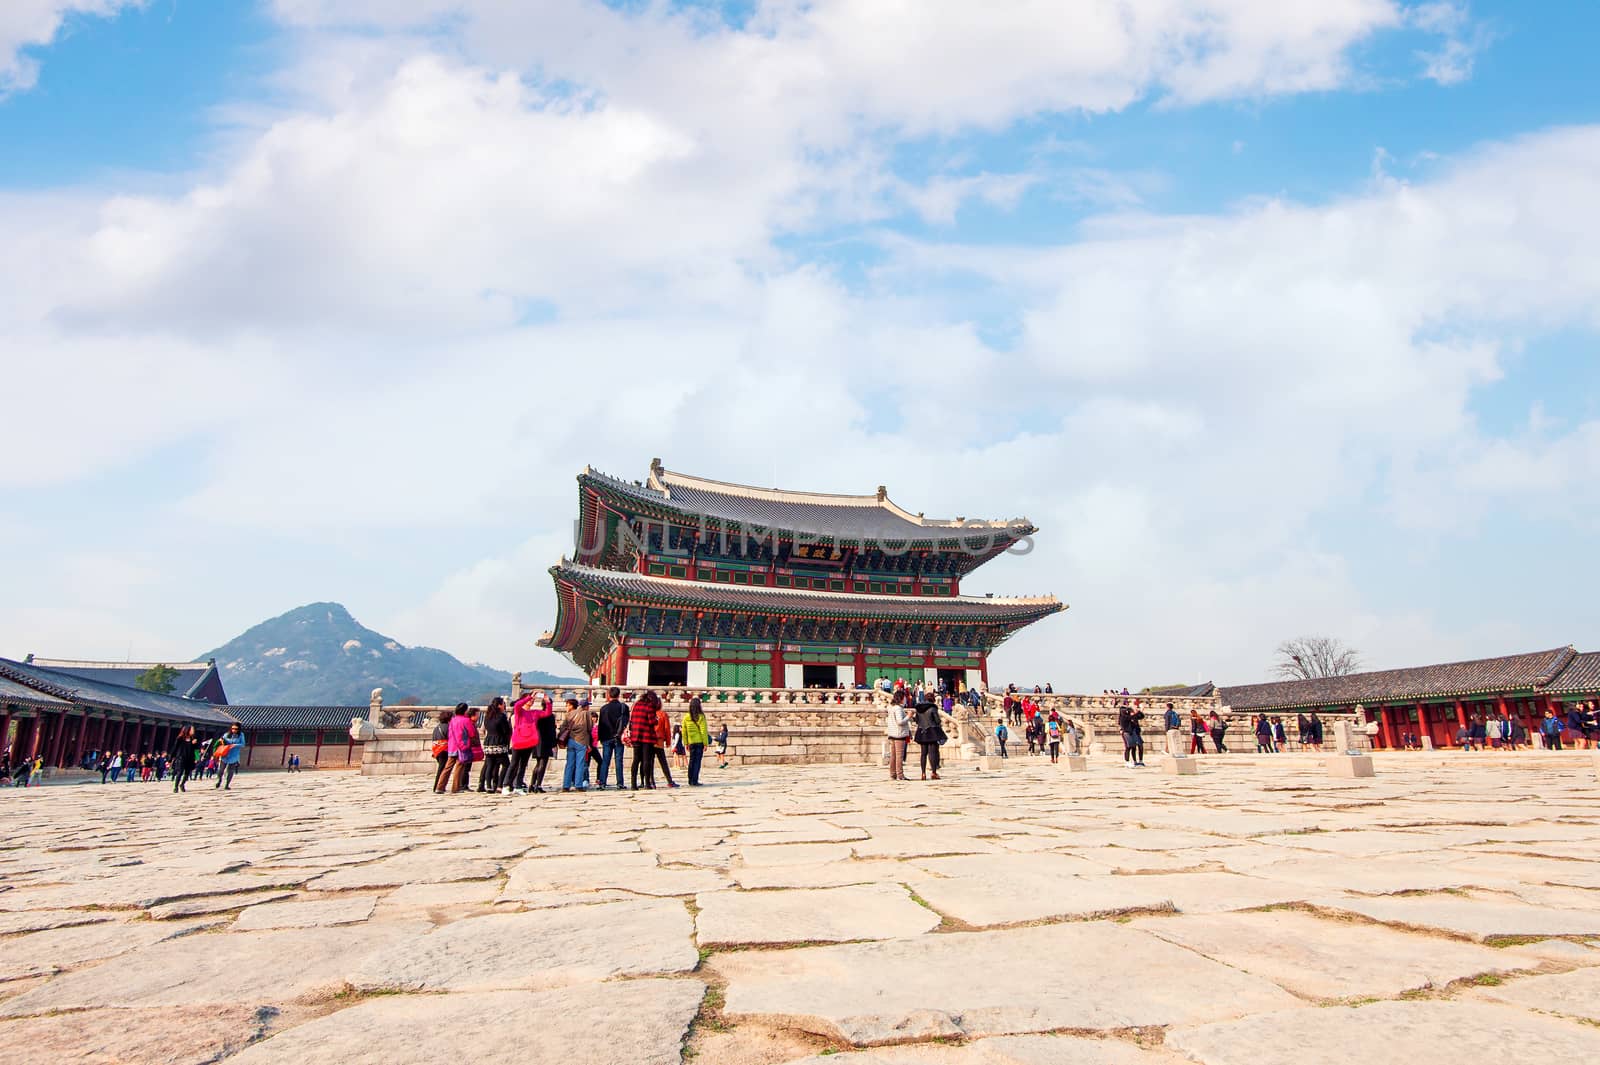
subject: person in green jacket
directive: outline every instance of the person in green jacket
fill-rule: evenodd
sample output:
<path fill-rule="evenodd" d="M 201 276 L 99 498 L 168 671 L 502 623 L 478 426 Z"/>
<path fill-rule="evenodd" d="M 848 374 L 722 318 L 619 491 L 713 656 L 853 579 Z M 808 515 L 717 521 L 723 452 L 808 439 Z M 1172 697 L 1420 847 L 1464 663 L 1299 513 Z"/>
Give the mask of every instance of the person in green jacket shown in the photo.
<path fill-rule="evenodd" d="M 681 737 L 688 750 L 688 781 L 691 786 L 700 786 L 699 778 L 703 755 L 709 739 L 709 727 L 699 697 L 690 700 L 688 713 L 681 724 Z"/>

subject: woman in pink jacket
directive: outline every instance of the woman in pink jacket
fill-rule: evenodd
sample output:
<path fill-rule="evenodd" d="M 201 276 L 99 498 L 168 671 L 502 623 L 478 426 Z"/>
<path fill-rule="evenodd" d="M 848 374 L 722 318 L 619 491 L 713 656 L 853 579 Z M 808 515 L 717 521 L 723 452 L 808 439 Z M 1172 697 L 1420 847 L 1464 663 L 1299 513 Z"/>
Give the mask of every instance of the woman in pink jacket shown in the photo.
<path fill-rule="evenodd" d="M 447 763 L 447 771 L 450 775 L 449 793 L 459 793 L 469 784 L 471 767 L 474 757 L 474 749 L 478 744 L 477 733 L 466 704 L 458 704 L 456 716 L 451 719 L 447 752 L 450 759 Z"/>
<path fill-rule="evenodd" d="M 502 794 L 526 795 L 525 773 L 528 762 L 538 744 L 535 706 L 535 696 L 530 693 L 517 700 L 511 708 L 512 727 L 511 744 L 511 759 Z"/>

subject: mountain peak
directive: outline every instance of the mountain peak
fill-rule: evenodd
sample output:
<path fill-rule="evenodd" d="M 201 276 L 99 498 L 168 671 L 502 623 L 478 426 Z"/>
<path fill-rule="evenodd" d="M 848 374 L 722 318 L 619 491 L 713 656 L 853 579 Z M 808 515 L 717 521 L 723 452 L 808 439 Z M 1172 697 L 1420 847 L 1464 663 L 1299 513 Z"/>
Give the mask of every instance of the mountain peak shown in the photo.
<path fill-rule="evenodd" d="M 408 646 L 361 625 L 342 604 L 334 602 L 309 603 L 262 622 L 203 657 L 214 657 L 231 700 L 240 704 L 269 703 L 364 706 L 374 686 L 384 688 L 387 702 L 412 701 L 430 705 L 483 700 L 487 694 L 507 691 L 512 674 L 477 664 L 465 664 L 443 650 Z M 523 671 L 528 683 L 582 683 L 575 678 L 564 678 L 537 671 Z"/>

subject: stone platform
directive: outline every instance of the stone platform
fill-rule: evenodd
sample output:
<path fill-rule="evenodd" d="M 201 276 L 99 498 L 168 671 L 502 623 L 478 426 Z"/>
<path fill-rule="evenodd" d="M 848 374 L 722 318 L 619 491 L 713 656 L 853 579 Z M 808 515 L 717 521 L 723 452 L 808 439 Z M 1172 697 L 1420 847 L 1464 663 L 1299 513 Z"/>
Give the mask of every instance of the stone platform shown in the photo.
<path fill-rule="evenodd" d="M 892 783 L 874 766 L 708 767 L 706 788 L 523 797 L 433 796 L 415 776 L 248 774 L 226 794 L 198 784 L 183 796 L 158 785 L 73 785 L 0 793 L 10 815 L 0 865 L 0 1043 L 27 1060 L 163 1063 L 516 1062 L 759 1064 L 833 1061 L 959 1065 L 1059 1062 L 1204 1065 L 1583 1060 L 1600 1050 L 1600 790 L 1588 752 L 1483 755 L 1440 753 L 1385 755 L 1376 779 L 1331 779 L 1318 757 L 1202 757 L 1200 776 L 1171 777 L 1093 756 L 1082 774 L 1021 754 L 999 774 L 955 765 L 941 782 Z"/>

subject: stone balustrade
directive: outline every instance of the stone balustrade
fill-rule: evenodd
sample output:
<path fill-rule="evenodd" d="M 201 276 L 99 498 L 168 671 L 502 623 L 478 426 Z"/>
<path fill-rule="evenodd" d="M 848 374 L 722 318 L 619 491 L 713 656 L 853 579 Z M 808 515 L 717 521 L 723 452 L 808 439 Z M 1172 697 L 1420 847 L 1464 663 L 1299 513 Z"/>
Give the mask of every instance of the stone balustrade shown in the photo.
<path fill-rule="evenodd" d="M 883 731 L 887 693 L 864 689 L 698 688 L 657 688 L 666 710 L 676 717 L 687 710 L 691 698 L 699 697 L 714 734 L 725 724 L 730 732 L 730 761 L 736 764 L 789 763 L 874 763 L 885 758 Z M 363 741 L 362 772 L 368 774 L 432 772 L 435 764 L 429 751 L 432 729 L 448 706 L 384 706 L 380 690 L 374 690 L 367 718 L 352 721 L 351 736 Z M 1169 701 L 1187 721 L 1189 711 L 1225 711 L 1217 698 L 1025 693 L 1048 713 L 1051 709 L 1083 726 L 1085 753 L 1118 754 L 1121 749 L 1116 710 L 1125 703 L 1136 703 L 1146 714 L 1145 740 L 1152 750 L 1160 746 L 1161 715 Z M 978 711 L 959 703 L 956 718 L 943 719 L 950 741 L 944 756 L 956 760 L 985 753 L 987 740 L 1003 710 L 1003 694 L 990 693 Z M 559 705 L 570 696 L 587 697 L 596 708 L 607 699 L 604 687 L 523 686 L 515 679 L 512 697 L 543 691 Z M 1230 714 L 1226 741 L 1236 753 L 1255 751 L 1248 715 Z M 1351 715 L 1324 715 L 1328 745 L 1332 745 L 1334 721 L 1349 718 L 1363 751 L 1371 746 Z M 1284 720 L 1292 751 L 1300 747 L 1293 718 Z M 1018 729 L 1012 735 L 1011 750 L 1027 749 Z M 625 701 L 638 694 L 636 689 L 624 689 Z"/>

